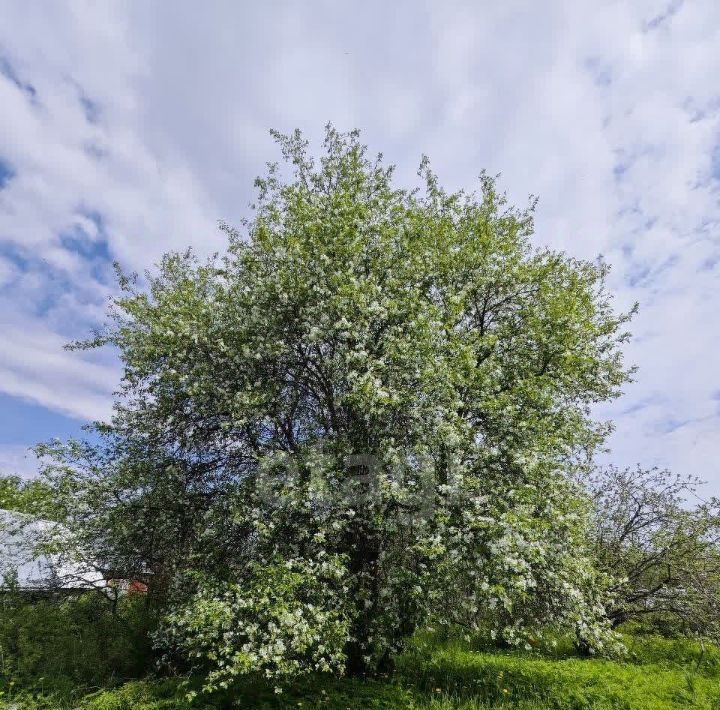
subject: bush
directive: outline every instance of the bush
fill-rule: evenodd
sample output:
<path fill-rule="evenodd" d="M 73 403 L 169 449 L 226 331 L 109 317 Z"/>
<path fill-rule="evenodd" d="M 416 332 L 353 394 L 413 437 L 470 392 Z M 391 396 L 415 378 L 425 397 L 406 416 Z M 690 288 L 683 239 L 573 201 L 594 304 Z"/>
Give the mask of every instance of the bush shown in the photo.
<path fill-rule="evenodd" d="M 78 694 L 145 674 L 152 660 L 147 636 L 151 623 L 144 597 L 122 597 L 114 611 L 108 599 L 95 593 L 87 593 L 77 597 L 30 599 L 21 593 L 11 591 L 0 596 L 0 675 L 9 683 L 40 693 Z"/>
<path fill-rule="evenodd" d="M 261 672 L 268 678 L 282 679 L 312 672 L 341 672 L 345 661 L 343 650 L 348 640 L 349 619 L 343 607 L 342 594 L 328 592 L 334 586 L 339 588 L 344 572 L 342 566 L 331 561 L 315 562 L 297 560 L 265 566 L 251 565 L 243 583 L 224 583 L 199 579 L 198 588 L 190 601 L 166 616 L 156 638 L 158 645 L 184 657 L 194 671 L 207 674 L 203 690 L 212 691 L 230 686 L 238 676 Z"/>

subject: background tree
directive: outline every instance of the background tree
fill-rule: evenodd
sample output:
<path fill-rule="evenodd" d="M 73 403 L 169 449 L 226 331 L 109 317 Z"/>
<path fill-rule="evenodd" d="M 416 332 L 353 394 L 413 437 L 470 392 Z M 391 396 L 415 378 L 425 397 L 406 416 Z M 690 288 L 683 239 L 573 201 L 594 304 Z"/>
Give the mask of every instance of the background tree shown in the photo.
<path fill-rule="evenodd" d="M 38 478 L 26 480 L 14 475 L 0 475 L 0 509 L 22 513 L 38 517 L 49 517 L 53 520 L 52 505 L 54 494 L 52 488 Z"/>
<path fill-rule="evenodd" d="M 494 180 L 483 174 L 478 193 L 446 193 L 423 160 L 423 191 L 406 191 L 392 184 L 393 169 L 369 157 L 356 132 L 343 135 L 328 126 L 322 158 L 315 162 L 302 135 L 276 136 L 285 162 L 258 180 L 254 217 L 239 229 L 223 226 L 229 240 L 227 255 L 201 263 L 190 254 L 166 256 L 144 289 L 132 278 L 120 277 L 125 294 L 114 301 L 108 326 L 83 347 L 116 346 L 125 369 L 111 424 L 98 427 L 101 445 L 75 442 L 41 448 L 49 463 L 45 474 L 64 495 L 64 518 L 82 545 L 128 569 L 151 570 L 155 599 L 171 611 L 163 638 L 178 640 L 187 621 L 216 603 L 208 643 L 227 644 L 222 625 L 235 618 L 231 653 L 200 652 L 204 658 L 237 658 L 222 678 L 253 669 L 336 667 L 338 657 L 352 674 L 379 669 L 419 624 L 461 622 L 477 629 L 486 609 L 497 609 L 494 632 L 514 642 L 528 629 L 546 623 L 574 626 L 597 648 L 604 636 L 597 598 L 600 583 L 587 554 L 584 504 L 566 474 L 578 454 L 602 442 L 606 427 L 590 418 L 590 405 L 617 396 L 628 375 L 620 351 L 627 315 L 614 314 L 604 283 L 607 267 L 531 247 L 533 202 L 525 211 L 508 207 Z M 273 638 L 288 610 L 287 589 L 302 595 L 292 613 L 323 604 L 326 612 L 307 622 L 311 638 L 331 618 L 335 647 L 319 660 L 311 643 L 297 642 L 309 652 L 303 663 L 280 663 L 289 639 Z M 279 594 L 225 605 L 241 589 L 264 589 L 263 572 L 275 577 L 283 567 L 290 570 Z M 262 603 L 262 634 L 241 610 Z M 312 585 L 297 584 L 297 569 L 314 578 Z"/>
<path fill-rule="evenodd" d="M 720 630 L 720 508 L 718 500 L 700 501 L 697 495 L 699 482 L 695 479 L 676 475 L 666 470 L 634 468 L 620 469 L 613 466 L 597 471 L 590 481 L 594 501 L 593 532 L 596 557 L 601 568 L 617 580 L 611 588 L 613 603 L 607 614 L 615 626 L 630 620 L 651 619 L 660 624 L 669 618 L 674 626 L 690 632 L 717 637 Z"/>

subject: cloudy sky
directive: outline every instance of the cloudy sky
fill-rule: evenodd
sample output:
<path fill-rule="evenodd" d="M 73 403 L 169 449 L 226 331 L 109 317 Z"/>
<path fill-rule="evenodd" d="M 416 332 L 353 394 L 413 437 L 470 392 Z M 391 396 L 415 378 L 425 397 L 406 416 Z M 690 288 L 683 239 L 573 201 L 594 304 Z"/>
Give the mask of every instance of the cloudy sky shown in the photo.
<path fill-rule="evenodd" d="M 637 461 L 700 475 L 720 494 L 720 117 L 720 4 L 715 0 L 674 1 L 436 2 L 81 2 L 0 1 L 0 470 L 31 475 L 35 466 L 25 447 L 40 439 L 77 433 L 86 420 L 106 417 L 119 370 L 111 351 L 85 356 L 64 351 L 61 346 L 99 323 L 113 288 L 111 261 L 142 271 L 166 251 L 193 245 L 201 254 L 224 248 L 217 220 L 235 222 L 248 213 L 253 177 L 278 156 L 267 129 L 299 129 L 316 138 L 329 119 L 340 129 L 361 128 L 366 142 L 398 165 L 399 179 L 411 184 L 421 153 L 427 153 L 447 187 L 471 187 L 482 168 L 499 173 L 512 200 L 524 204 L 529 193 L 540 195 L 536 241 L 588 259 L 602 253 L 614 268 L 610 282 L 620 309 L 641 303 L 626 356 L 640 368 L 624 397 L 599 413 L 617 421 L 610 458 L 623 465 Z"/>

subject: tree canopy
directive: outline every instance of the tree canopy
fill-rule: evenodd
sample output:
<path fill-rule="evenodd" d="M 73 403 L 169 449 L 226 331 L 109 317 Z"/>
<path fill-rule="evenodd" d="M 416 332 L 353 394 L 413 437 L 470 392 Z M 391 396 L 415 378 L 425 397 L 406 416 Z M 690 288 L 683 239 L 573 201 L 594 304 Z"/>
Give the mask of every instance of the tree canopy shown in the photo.
<path fill-rule="evenodd" d="M 694 634 L 720 639 L 720 499 L 703 500 L 698 496 L 699 480 L 658 469 L 611 467 L 597 470 L 589 479 L 589 488 L 594 499 L 591 531 L 596 565 L 613 577 L 611 591 L 612 601 L 607 608 L 607 615 L 614 627 L 630 620 L 650 619 L 661 628 L 663 624 Z"/>
<path fill-rule="evenodd" d="M 379 669 L 420 623 L 457 623 L 517 642 L 541 625 L 566 625 L 596 649 L 606 642 L 601 599 L 605 583 L 588 558 L 587 507 L 569 475 L 603 439 L 609 427 L 591 418 L 591 405 L 616 397 L 629 374 L 620 353 L 629 314 L 615 313 L 604 282 L 608 267 L 532 245 L 534 201 L 522 210 L 508 205 L 494 178 L 482 174 L 476 192 L 447 193 L 423 159 L 420 190 L 397 187 L 391 168 L 369 155 L 357 132 L 342 134 L 328 127 L 321 157 L 316 161 L 300 133 L 277 137 L 283 159 L 258 180 L 253 217 L 238 227 L 221 225 L 228 238 L 227 253 L 205 261 L 186 254 L 168 254 L 146 280 L 120 276 L 123 295 L 113 301 L 107 327 L 77 347 L 116 346 L 125 368 L 111 423 L 96 425 L 102 441 L 46 445 L 40 449 L 48 462 L 46 474 L 60 492 L 54 504 L 81 547 L 127 570 L 150 575 L 153 598 L 168 611 L 160 640 L 171 656 L 200 659 L 212 668 L 211 683 L 220 684 L 249 669 L 277 673 L 336 668 L 359 674 Z"/>

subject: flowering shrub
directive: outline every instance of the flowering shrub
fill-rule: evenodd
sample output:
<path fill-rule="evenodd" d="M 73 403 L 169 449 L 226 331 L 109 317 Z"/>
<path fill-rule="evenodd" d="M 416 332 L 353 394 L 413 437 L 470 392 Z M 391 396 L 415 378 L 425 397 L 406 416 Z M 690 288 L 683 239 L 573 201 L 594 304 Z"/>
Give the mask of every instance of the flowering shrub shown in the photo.
<path fill-rule="evenodd" d="M 227 687 L 237 676 L 261 671 L 269 679 L 281 679 L 309 672 L 342 672 L 345 660 L 343 650 L 348 639 L 348 617 L 339 594 L 345 570 L 338 560 L 319 562 L 293 559 L 265 566 L 255 565 L 240 583 L 223 583 L 202 578 L 196 580 L 196 591 L 187 602 L 169 613 L 156 637 L 156 644 L 162 648 L 179 650 L 189 658 L 196 668 L 206 673 L 204 690 L 209 691 Z"/>

